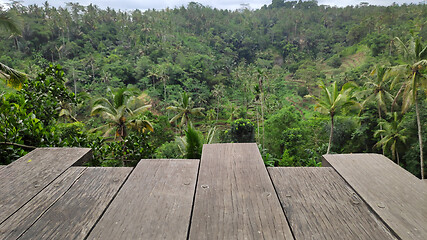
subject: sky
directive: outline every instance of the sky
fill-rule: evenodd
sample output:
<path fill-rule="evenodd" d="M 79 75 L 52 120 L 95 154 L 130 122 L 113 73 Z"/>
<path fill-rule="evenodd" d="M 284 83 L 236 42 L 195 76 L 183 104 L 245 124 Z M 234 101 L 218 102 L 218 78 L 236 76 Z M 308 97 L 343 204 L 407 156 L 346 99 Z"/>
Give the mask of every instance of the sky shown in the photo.
<path fill-rule="evenodd" d="M 160 10 L 167 7 L 171 8 L 185 6 L 192 0 L 108 0 L 109 1 L 101 0 L 48 0 L 49 4 L 57 7 L 61 6 L 65 6 L 65 2 L 77 2 L 82 5 L 88 5 L 91 3 L 103 9 L 107 7 L 117 9 L 128 10 L 141 9 L 139 10 L 154 9 Z M 192 1 L 197 2 L 205 6 L 209 6 L 214 8 L 234 10 L 241 8 L 241 4 L 249 4 L 250 9 L 256 9 L 260 8 L 264 5 L 269 5 L 272 0 L 197 0 Z M 325 5 L 343 7 L 350 5 L 354 6 L 360 4 L 360 2 L 367 2 L 371 5 L 379 5 L 386 6 L 390 5 L 394 2 L 400 5 L 404 3 L 408 4 L 412 3 L 417 4 L 421 2 L 425 3 L 425 0 L 337 0 L 318 0 L 318 5 Z M 22 5 L 29 5 L 34 4 L 41 5 L 47 0 L 23 0 Z M 8 0 L 0 0 L 2 4 L 9 2 Z"/>

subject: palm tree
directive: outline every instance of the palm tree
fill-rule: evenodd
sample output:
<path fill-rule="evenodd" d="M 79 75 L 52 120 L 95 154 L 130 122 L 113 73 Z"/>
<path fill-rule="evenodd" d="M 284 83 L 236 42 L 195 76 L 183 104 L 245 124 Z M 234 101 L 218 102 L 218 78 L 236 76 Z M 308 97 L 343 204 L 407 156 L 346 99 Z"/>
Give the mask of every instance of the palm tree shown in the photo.
<path fill-rule="evenodd" d="M 20 88 L 25 80 L 26 79 L 26 75 L 0 62 L 0 79 L 5 79 L 8 85 L 16 88 Z M 8 12 L 0 12 L 0 29 L 4 29 L 12 33 L 13 34 L 20 34 L 21 32 L 20 22 L 18 18 L 10 13 Z"/>
<path fill-rule="evenodd" d="M 364 106 L 368 103 L 374 100 L 377 104 L 378 116 L 381 121 L 382 117 L 382 111 L 387 112 L 387 104 L 393 102 L 393 96 L 389 93 L 386 85 L 388 79 L 386 74 L 390 67 L 385 67 L 378 66 L 371 72 L 370 76 L 375 76 L 373 80 L 371 80 L 365 83 L 366 90 L 359 93 L 368 95 L 362 103 L 362 106 Z"/>
<path fill-rule="evenodd" d="M 334 118 L 336 114 L 340 113 L 344 108 L 357 105 L 357 103 L 352 100 L 351 92 L 354 87 L 356 87 L 355 83 L 349 82 L 344 84 L 340 91 L 339 90 L 336 82 L 333 83 L 330 90 L 325 86 L 322 81 L 319 85 L 322 91 L 320 97 L 312 96 L 308 96 L 314 98 L 316 102 L 315 110 L 317 110 L 322 113 L 330 115 L 331 121 L 331 125 L 330 134 L 327 152 L 326 154 L 329 154 L 331 147 L 333 136 L 334 122 Z"/>
<path fill-rule="evenodd" d="M 194 104 L 194 103 L 188 93 L 184 92 L 181 95 L 181 97 L 180 102 L 175 101 L 175 106 L 170 106 L 166 109 L 171 110 L 177 113 L 170 121 L 171 124 L 179 119 L 181 119 L 180 124 L 177 125 L 180 126 L 180 127 L 187 124 L 190 120 L 190 116 L 194 115 L 197 116 L 203 116 L 205 115 L 201 112 L 205 109 L 201 107 L 197 108 L 193 108 Z"/>
<path fill-rule="evenodd" d="M 94 103 L 91 114 L 94 115 L 100 114 L 102 116 L 107 120 L 107 124 L 100 127 L 94 130 L 107 129 L 104 135 L 106 138 L 111 132 L 111 131 L 115 130 L 115 139 L 118 138 L 121 140 L 127 136 L 127 130 L 128 126 L 143 130 L 147 129 L 150 131 L 154 131 L 153 127 L 149 121 L 144 119 L 133 119 L 132 117 L 138 113 L 146 110 L 152 106 L 150 105 L 145 105 L 132 110 L 133 105 L 134 106 L 136 99 L 133 92 L 129 89 L 125 88 L 119 89 L 117 92 L 113 93 L 109 87 L 107 90 L 111 95 L 111 100 L 104 97 L 98 98 Z"/>
<path fill-rule="evenodd" d="M 153 87 L 155 88 L 154 84 L 155 80 L 160 81 L 163 83 L 164 93 L 164 100 L 167 100 L 166 84 L 169 79 L 169 75 L 167 73 L 168 68 L 170 67 L 169 64 L 165 63 L 159 65 L 157 65 L 152 69 L 149 71 L 148 76 L 152 78 L 153 82 Z"/>
<path fill-rule="evenodd" d="M 382 111 L 387 112 L 387 104 L 393 102 L 393 97 L 388 91 L 387 84 L 389 67 L 379 66 L 376 66 L 370 75 L 375 77 L 373 79 L 366 82 L 365 84 L 366 90 L 359 92 L 359 94 L 368 95 L 362 103 L 362 107 L 373 101 L 375 101 L 377 105 L 378 117 L 381 123 L 382 117 Z M 380 123 L 380 129 L 382 130 L 382 126 Z M 381 138 L 383 137 L 381 134 Z M 384 148 L 383 153 L 384 155 Z"/>
<path fill-rule="evenodd" d="M 384 152 L 388 147 L 392 154 L 392 159 L 397 162 L 398 166 L 400 163 L 398 149 L 399 145 L 405 144 L 407 139 L 406 132 L 407 134 L 407 129 L 403 127 L 402 121 L 398 120 L 398 114 L 394 111 L 392 115 L 393 119 L 390 122 L 382 121 L 379 123 L 382 127 L 382 129 L 376 131 L 374 135 L 376 138 L 378 135 L 385 136 L 379 140 L 373 147 L 377 147 L 381 146 Z"/>
<path fill-rule="evenodd" d="M 0 11 L 0 28 L 4 29 L 12 33 L 20 34 L 21 32 L 21 26 L 22 24 L 19 18 L 10 12 L 8 12 Z"/>
<path fill-rule="evenodd" d="M 400 50 L 403 54 L 406 64 L 400 65 L 393 67 L 393 72 L 395 73 L 396 79 L 404 79 L 396 97 L 396 100 L 403 91 L 402 113 L 406 112 L 412 104 L 415 104 L 418 132 L 420 155 L 421 178 L 424 179 L 424 163 L 423 156 L 422 133 L 419 109 L 418 104 L 418 90 L 422 89 L 427 92 L 427 77 L 422 73 L 427 65 L 427 46 L 423 46 L 420 37 L 410 39 L 407 46 L 401 39 L 396 37 L 395 39 Z"/>

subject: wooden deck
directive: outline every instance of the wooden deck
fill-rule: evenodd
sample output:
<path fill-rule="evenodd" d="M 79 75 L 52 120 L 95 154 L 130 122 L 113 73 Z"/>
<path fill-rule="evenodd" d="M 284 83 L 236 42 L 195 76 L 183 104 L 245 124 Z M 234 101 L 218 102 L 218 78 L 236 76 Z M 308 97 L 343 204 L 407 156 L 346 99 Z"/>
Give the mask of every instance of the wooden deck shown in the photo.
<path fill-rule="evenodd" d="M 323 165 L 332 167 L 339 173 L 377 214 L 382 220 L 386 222 L 395 233 L 403 239 L 427 239 L 427 186 L 414 176 L 382 155 L 376 154 L 342 154 L 338 155 L 324 155 Z"/>
<path fill-rule="evenodd" d="M 161 159 L 141 160 L 135 168 L 96 168 L 75 166 L 91 158 L 90 149 L 74 148 L 49 148 L 37 149 L 9 165 L 0 167 L 0 239 L 303 239 L 427 239 L 427 183 L 417 179 L 385 157 L 374 154 L 324 155 L 323 168 L 265 168 L 256 144 L 243 144 L 213 144 L 204 146 L 201 160 L 176 159 L 172 160 Z"/>

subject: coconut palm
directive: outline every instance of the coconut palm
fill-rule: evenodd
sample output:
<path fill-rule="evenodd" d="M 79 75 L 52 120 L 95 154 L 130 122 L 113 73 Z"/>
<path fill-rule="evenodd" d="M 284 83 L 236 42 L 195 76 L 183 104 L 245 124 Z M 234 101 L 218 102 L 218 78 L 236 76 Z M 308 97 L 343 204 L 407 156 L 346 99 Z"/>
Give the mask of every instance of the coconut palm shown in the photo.
<path fill-rule="evenodd" d="M 175 102 L 174 106 L 170 106 L 166 108 L 177 113 L 170 121 L 170 123 L 176 122 L 179 119 L 181 119 L 179 124 L 178 125 L 178 126 L 182 126 L 188 124 L 186 123 L 190 122 L 190 118 L 192 115 L 197 116 L 203 116 L 205 115 L 201 112 L 205 109 L 201 107 L 197 108 L 193 108 L 194 104 L 194 103 L 188 93 L 184 92 L 181 94 L 181 98 L 179 102 L 175 101 Z"/>
<path fill-rule="evenodd" d="M 417 122 L 419 143 L 420 152 L 420 156 L 421 178 L 424 179 L 424 165 L 423 154 L 422 133 L 419 109 L 418 104 L 418 96 L 417 92 L 421 89 L 427 92 L 427 77 L 424 73 L 427 65 L 427 46 L 423 46 L 420 37 L 415 38 L 413 37 L 409 40 L 407 45 L 400 39 L 396 37 L 395 39 L 398 45 L 399 50 L 401 51 L 406 62 L 407 63 L 393 67 L 391 72 L 395 77 L 396 80 L 404 79 L 396 97 L 396 100 L 403 91 L 402 113 L 406 112 L 413 103 L 415 106 Z M 392 85 L 395 85 L 395 80 Z"/>
<path fill-rule="evenodd" d="M 3 29 L 12 33 L 20 34 L 21 32 L 21 26 L 22 24 L 19 18 L 15 15 L 10 12 L 8 12 L 0 11 L 0 29 Z"/>
<path fill-rule="evenodd" d="M 392 94 L 388 91 L 387 82 L 388 78 L 386 73 L 391 68 L 382 66 L 377 66 L 371 73 L 370 75 L 375 77 L 371 80 L 368 80 L 365 84 L 366 90 L 360 92 L 359 94 L 366 94 L 367 96 L 362 103 L 363 107 L 370 102 L 375 101 L 377 105 L 378 115 L 379 119 L 382 120 L 382 112 L 387 112 L 387 105 L 393 103 L 393 98 Z"/>
<path fill-rule="evenodd" d="M 388 82 L 388 76 L 387 72 L 391 68 L 382 66 L 376 66 L 370 75 L 373 76 L 373 79 L 369 79 L 365 84 L 366 90 L 360 92 L 357 94 L 365 95 L 366 97 L 362 104 L 362 108 L 373 101 L 376 103 L 377 107 L 379 121 L 381 122 L 382 118 L 382 112 L 387 113 L 387 105 L 393 103 L 393 98 L 392 94 L 388 90 L 387 84 Z M 382 125 L 380 123 L 380 129 L 382 129 Z M 382 134 L 381 137 L 382 139 Z M 384 155 L 384 150 L 383 153 Z"/>
<path fill-rule="evenodd" d="M 16 88 L 20 88 L 25 80 L 26 79 L 26 75 L 0 62 L 0 79 L 5 79 L 8 85 Z M 21 30 L 20 29 L 20 23 L 17 17 L 8 12 L 0 12 L 0 29 L 4 29 L 12 33 L 13 34 L 20 34 Z"/>
<path fill-rule="evenodd" d="M 396 112 L 393 112 L 392 116 L 392 120 L 390 122 L 382 121 L 379 123 L 382 127 L 382 129 L 376 131 L 374 135 L 376 138 L 379 134 L 384 137 L 378 141 L 373 147 L 382 147 L 384 152 L 388 148 L 391 152 L 393 161 L 396 161 L 399 166 L 400 163 L 398 149 L 400 145 L 405 145 L 407 137 L 407 129 L 403 127 L 402 121 L 400 121 Z"/>
<path fill-rule="evenodd" d="M 115 130 L 115 139 L 119 138 L 121 140 L 127 136 L 127 128 L 131 127 L 139 129 L 153 131 L 153 127 L 149 121 L 145 119 L 132 118 L 136 114 L 146 110 L 152 106 L 150 105 L 145 105 L 132 110 L 137 99 L 132 91 L 126 88 L 123 88 L 113 93 L 109 87 L 106 91 L 111 94 L 111 99 L 103 97 L 96 99 L 93 105 L 91 114 L 95 115 L 99 114 L 107 120 L 107 124 L 93 130 L 107 129 L 103 137 L 108 137 L 111 131 Z"/>
<path fill-rule="evenodd" d="M 319 85 L 321 89 L 321 93 L 319 97 L 313 96 L 308 96 L 314 98 L 316 102 L 315 109 L 322 113 L 330 115 L 331 121 L 331 125 L 330 134 L 327 152 L 326 154 L 329 154 L 331 147 L 333 136 L 334 123 L 334 119 L 335 115 L 340 113 L 343 109 L 350 106 L 355 106 L 359 104 L 352 100 L 351 91 L 357 86 L 351 82 L 344 84 L 340 91 L 335 81 L 329 90 L 322 81 Z"/>

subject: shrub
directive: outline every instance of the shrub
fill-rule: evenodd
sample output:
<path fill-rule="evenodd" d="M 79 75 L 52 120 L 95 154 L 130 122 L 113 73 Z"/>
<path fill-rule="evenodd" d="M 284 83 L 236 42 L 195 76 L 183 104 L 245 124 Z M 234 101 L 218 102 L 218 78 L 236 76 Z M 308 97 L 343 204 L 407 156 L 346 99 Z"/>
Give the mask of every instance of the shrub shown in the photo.
<path fill-rule="evenodd" d="M 231 140 L 232 142 L 243 143 L 255 142 L 255 127 L 253 123 L 250 120 L 246 119 L 237 119 L 232 123 L 230 133 Z"/>

